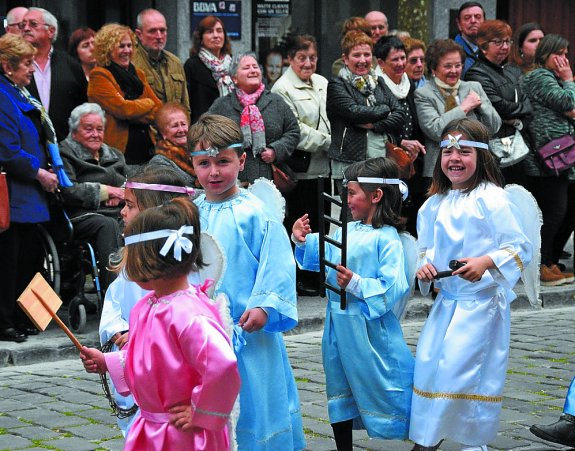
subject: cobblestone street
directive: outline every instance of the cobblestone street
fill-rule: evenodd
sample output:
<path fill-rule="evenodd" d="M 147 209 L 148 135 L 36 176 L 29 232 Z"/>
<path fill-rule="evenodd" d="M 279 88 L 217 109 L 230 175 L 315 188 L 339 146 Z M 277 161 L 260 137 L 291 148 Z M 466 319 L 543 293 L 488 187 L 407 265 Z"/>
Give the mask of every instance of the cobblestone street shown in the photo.
<path fill-rule="evenodd" d="M 123 440 L 102 394 L 98 377 L 84 373 L 79 360 L 61 360 L 30 365 L 0 368 L 0 449 L 11 450 L 121 450 L 123 445 Z M 574 358 L 575 354 L 575 307 L 563 307 L 554 309 L 519 311 L 512 314 L 512 344 L 503 411 L 498 439 L 489 445 L 490 449 L 505 450 L 544 450 L 567 449 L 544 443 L 530 434 L 528 427 L 534 423 L 546 424 L 556 421 L 560 415 L 566 390 L 575 372 Z M 286 341 L 300 392 L 308 450 L 318 451 L 335 449 L 327 416 L 320 346 L 321 331 L 286 336 Z M 384 450 L 410 450 L 411 442 L 370 440 L 365 433 L 355 432 L 355 449 Z M 404 324 L 404 333 L 409 344 L 414 349 L 423 321 L 414 321 Z M 460 449 L 456 444 L 445 442 L 440 449 L 447 451 Z"/>

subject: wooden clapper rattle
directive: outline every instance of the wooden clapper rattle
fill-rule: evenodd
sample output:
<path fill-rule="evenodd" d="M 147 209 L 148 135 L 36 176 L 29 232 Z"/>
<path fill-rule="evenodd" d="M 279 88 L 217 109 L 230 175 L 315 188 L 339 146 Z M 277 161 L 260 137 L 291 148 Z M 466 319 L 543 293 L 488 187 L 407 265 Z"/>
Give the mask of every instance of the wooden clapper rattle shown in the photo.
<path fill-rule="evenodd" d="M 79 351 L 82 351 L 82 346 L 75 336 L 57 315 L 56 313 L 62 304 L 61 300 L 56 293 L 40 273 L 37 273 L 18 299 L 17 302 L 29 318 L 40 331 L 45 331 L 52 318 L 68 336 Z"/>

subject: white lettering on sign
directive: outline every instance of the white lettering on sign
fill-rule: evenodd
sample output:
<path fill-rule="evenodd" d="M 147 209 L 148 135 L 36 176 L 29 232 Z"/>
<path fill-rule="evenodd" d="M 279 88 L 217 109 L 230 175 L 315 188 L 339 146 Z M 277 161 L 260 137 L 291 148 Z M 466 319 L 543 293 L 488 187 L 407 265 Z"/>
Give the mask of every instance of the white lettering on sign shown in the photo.
<path fill-rule="evenodd" d="M 215 2 L 194 2 L 193 5 L 193 12 L 210 13 L 217 13 L 217 8 Z"/>

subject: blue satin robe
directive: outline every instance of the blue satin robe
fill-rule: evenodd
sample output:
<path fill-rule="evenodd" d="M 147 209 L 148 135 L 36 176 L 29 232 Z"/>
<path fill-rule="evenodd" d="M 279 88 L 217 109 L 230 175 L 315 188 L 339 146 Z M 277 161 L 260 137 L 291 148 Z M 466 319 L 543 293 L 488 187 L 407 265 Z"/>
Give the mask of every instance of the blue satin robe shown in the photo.
<path fill-rule="evenodd" d="M 532 259 L 532 246 L 515 217 L 506 191 L 490 183 L 483 183 L 468 194 L 453 189 L 444 195 L 434 195 L 425 202 L 418 214 L 418 244 L 421 260 L 419 264 L 432 263 L 438 271 L 448 270 L 449 260 L 467 257 L 490 256 L 496 267 L 485 272 L 480 281 L 472 283 L 459 277 L 447 277 L 435 282 L 440 291 L 421 333 L 417 347 L 411 417 L 410 439 L 423 446 L 435 446 L 443 437 L 467 445 L 484 445 L 496 438 L 507 366 L 510 334 L 510 303 L 516 296 L 512 291 L 524 268 Z M 430 283 L 419 283 L 423 295 L 429 291 Z"/>
<path fill-rule="evenodd" d="M 404 439 L 408 436 L 414 359 L 404 340 L 400 323 L 391 310 L 394 304 L 406 294 L 409 288 L 402 244 L 396 229 L 390 226 L 375 229 L 359 222 L 348 223 L 348 250 L 346 267 L 361 277 L 360 285 L 361 293 L 359 298 L 347 292 L 347 310 L 340 310 L 340 296 L 329 290 L 325 325 L 322 343 L 323 364 L 326 377 L 329 416 L 332 423 L 353 419 L 355 429 L 366 429 L 369 436 L 387 439 Z M 319 271 L 319 238 L 317 234 L 307 234 L 305 246 L 296 246 L 296 261 L 306 270 Z M 329 244 L 325 247 L 326 259 L 332 262 L 341 262 L 341 250 Z M 327 282 L 337 288 L 336 271 L 327 266 Z M 334 233 L 334 240 L 341 241 L 341 228 Z"/>
<path fill-rule="evenodd" d="M 238 449 L 254 451 L 299 450 L 305 447 L 298 392 L 281 333 L 297 326 L 297 297 L 295 287 L 295 265 L 288 236 L 282 224 L 266 215 L 262 202 L 252 194 L 242 189 L 240 193 L 223 202 L 208 202 L 203 194 L 195 200 L 200 212 L 201 229 L 212 234 L 222 246 L 227 265 L 221 284 L 215 293 L 225 293 L 230 300 L 231 314 L 234 324 L 234 343 L 242 383 L 240 393 L 240 414 L 236 429 Z M 268 321 L 262 330 L 252 333 L 246 333 L 236 324 L 245 310 L 260 306 L 268 312 Z"/>

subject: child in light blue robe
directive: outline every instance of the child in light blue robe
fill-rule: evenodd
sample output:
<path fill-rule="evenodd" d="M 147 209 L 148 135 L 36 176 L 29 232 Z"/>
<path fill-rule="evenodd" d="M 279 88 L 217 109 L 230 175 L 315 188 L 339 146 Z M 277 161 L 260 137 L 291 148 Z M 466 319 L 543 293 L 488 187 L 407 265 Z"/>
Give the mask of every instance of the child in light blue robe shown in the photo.
<path fill-rule="evenodd" d="M 404 439 L 408 437 L 414 359 L 404 340 L 399 320 L 393 312 L 393 306 L 409 294 L 410 285 L 406 274 L 410 273 L 399 234 L 402 193 L 407 194 L 407 186 L 398 178 L 398 167 L 391 160 L 380 157 L 353 164 L 344 173 L 348 189 L 348 202 L 354 221 L 347 224 L 347 260 L 345 266 L 326 267 L 326 283 L 346 290 L 347 305 L 344 311 L 340 307 L 340 295 L 329 290 L 327 310 L 322 345 L 323 363 L 326 376 L 329 415 L 338 450 L 352 449 L 352 429 L 366 429 L 369 436 L 386 439 Z M 319 236 L 310 232 L 308 216 L 304 215 L 293 226 L 293 239 L 296 243 L 296 260 L 303 269 L 319 272 Z M 325 247 L 325 258 L 331 262 L 341 262 L 341 249 L 328 243 Z M 333 239 L 341 242 L 341 228 L 335 231 Z"/>
<path fill-rule="evenodd" d="M 281 333 L 297 325 L 295 277 L 295 265 L 289 240 L 281 221 L 268 213 L 268 207 L 250 191 L 238 187 L 237 178 L 245 163 L 245 154 L 242 149 L 242 134 L 236 123 L 222 116 L 205 114 L 193 125 L 189 133 L 194 170 L 206 193 L 195 200 L 199 210 L 202 230 L 210 233 L 221 245 L 226 261 L 226 270 L 215 293 L 225 294 L 229 300 L 234 329 L 233 343 L 235 348 L 242 385 L 239 398 L 240 411 L 236 429 L 238 450 L 260 451 L 299 450 L 305 446 L 298 392 Z"/>

